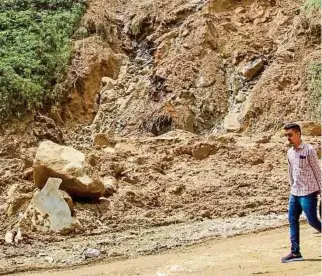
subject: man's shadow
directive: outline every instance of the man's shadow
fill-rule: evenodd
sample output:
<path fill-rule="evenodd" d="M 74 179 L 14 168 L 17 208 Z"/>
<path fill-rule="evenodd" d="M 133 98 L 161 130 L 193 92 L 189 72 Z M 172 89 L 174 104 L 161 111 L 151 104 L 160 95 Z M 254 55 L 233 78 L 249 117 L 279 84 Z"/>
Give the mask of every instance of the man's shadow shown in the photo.
<path fill-rule="evenodd" d="M 309 259 L 304 259 L 304 261 L 309 262 L 321 262 L 321 258 L 317 259 L 313 258 Z"/>

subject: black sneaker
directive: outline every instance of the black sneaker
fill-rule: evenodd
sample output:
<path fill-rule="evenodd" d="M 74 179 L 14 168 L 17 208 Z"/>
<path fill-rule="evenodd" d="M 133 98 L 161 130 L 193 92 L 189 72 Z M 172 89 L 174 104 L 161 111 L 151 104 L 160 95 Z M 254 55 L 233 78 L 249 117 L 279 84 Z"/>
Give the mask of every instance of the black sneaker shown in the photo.
<path fill-rule="evenodd" d="M 296 261 L 302 261 L 304 260 L 301 254 L 299 253 L 300 254 L 295 254 L 291 253 L 286 256 L 282 258 L 281 257 L 281 262 L 284 263 L 286 263 Z"/>

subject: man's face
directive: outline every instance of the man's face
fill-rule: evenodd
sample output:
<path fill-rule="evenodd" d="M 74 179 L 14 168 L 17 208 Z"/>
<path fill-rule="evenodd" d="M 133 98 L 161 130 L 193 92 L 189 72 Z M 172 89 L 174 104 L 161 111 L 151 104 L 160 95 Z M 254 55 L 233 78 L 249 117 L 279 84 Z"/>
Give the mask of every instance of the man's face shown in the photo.
<path fill-rule="evenodd" d="M 285 138 L 286 136 L 290 144 L 295 145 L 299 145 L 301 140 L 300 136 L 300 132 L 297 132 L 292 129 L 288 129 L 290 130 L 285 130 Z"/>

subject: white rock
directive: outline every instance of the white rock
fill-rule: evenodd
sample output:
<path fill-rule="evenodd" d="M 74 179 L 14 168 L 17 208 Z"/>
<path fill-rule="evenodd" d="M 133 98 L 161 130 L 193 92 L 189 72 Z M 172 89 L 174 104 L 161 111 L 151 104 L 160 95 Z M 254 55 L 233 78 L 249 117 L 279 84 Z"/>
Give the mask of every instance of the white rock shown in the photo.
<path fill-rule="evenodd" d="M 237 103 L 241 103 L 245 101 L 246 100 L 246 96 L 243 94 L 238 94 L 236 97 L 236 101 Z"/>
<path fill-rule="evenodd" d="M 225 117 L 224 122 L 224 129 L 229 132 L 238 132 L 240 130 L 241 126 L 238 119 L 238 113 L 230 113 Z"/>
<path fill-rule="evenodd" d="M 12 244 L 13 242 L 14 236 L 12 232 L 11 231 L 7 231 L 5 235 L 5 242 L 9 244 Z"/>
<path fill-rule="evenodd" d="M 19 227 L 16 235 L 14 239 L 14 243 L 16 244 L 20 244 L 18 243 L 23 239 L 21 230 Z"/>
<path fill-rule="evenodd" d="M 100 251 L 98 249 L 94 249 L 90 248 L 86 250 L 85 253 L 85 257 L 90 258 L 98 257 L 100 255 Z"/>
<path fill-rule="evenodd" d="M 38 193 L 33 196 L 32 202 L 39 211 L 43 214 L 48 214 L 50 222 L 51 229 L 55 231 L 59 231 L 72 226 L 73 221 L 70 210 L 68 205 L 61 195 L 59 191 L 59 187 L 62 181 L 61 179 L 55 178 L 49 178 L 44 188 Z"/>
<path fill-rule="evenodd" d="M 46 256 L 45 259 L 48 263 L 52 264 L 54 262 L 54 258 L 49 256 Z"/>

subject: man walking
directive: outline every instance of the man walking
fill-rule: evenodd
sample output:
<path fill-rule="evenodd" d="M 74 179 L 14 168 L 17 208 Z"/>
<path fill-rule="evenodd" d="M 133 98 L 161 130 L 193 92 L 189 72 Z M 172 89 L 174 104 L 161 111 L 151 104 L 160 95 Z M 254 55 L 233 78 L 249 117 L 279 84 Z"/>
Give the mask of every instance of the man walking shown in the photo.
<path fill-rule="evenodd" d="M 321 190 L 321 171 L 317 154 L 313 147 L 308 144 L 304 144 L 301 139 L 301 129 L 299 125 L 294 123 L 284 125 L 285 135 L 293 146 L 289 149 L 287 154 L 288 160 L 288 168 L 291 185 L 291 190 L 290 194 L 288 215 L 290 227 L 291 253 L 280 260 L 284 263 L 303 260 L 300 250 L 300 237 L 299 218 L 303 210 L 308 222 L 312 227 L 321 232 L 321 222 L 317 216 L 317 196 Z"/>

